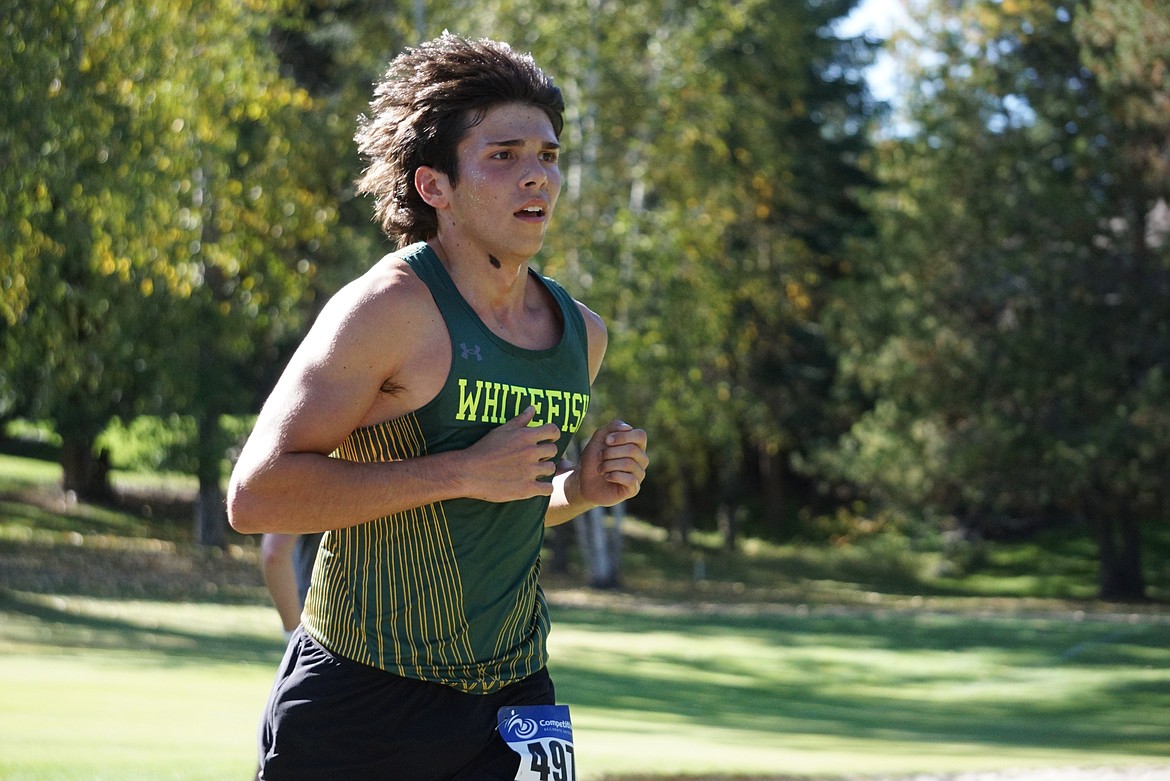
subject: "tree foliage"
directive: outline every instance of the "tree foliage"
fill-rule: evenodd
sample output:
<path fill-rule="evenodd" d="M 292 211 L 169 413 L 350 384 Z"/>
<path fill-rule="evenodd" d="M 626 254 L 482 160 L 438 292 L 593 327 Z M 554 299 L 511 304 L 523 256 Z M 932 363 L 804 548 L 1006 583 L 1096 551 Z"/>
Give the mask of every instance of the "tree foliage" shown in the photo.
<path fill-rule="evenodd" d="M 911 136 L 888 143 L 881 156 L 880 176 L 889 186 L 877 209 L 882 229 L 867 279 L 841 301 L 846 374 L 873 397 L 873 407 L 825 459 L 830 468 L 885 504 L 954 520 L 967 529 L 991 535 L 1051 523 L 1091 525 L 1099 543 L 1103 597 L 1142 597 L 1139 523 L 1166 515 L 1169 505 L 1160 466 L 1167 454 L 1165 392 L 1170 314 L 1165 244 L 1149 231 L 1148 217 L 1164 203 L 1166 183 L 1139 174 L 1133 163 L 1150 155 L 1149 143 L 1125 124 L 1137 120 L 1131 80 L 1121 92 L 1089 66 L 1114 56 L 1100 45 L 1092 55 L 1073 20 L 1091 12 L 1086 4 L 1023 2 L 938 3 L 926 27 L 936 60 L 918 76 L 927 89 L 910 110 L 917 127 Z"/>
<path fill-rule="evenodd" d="M 239 411 L 245 369 L 257 362 L 272 362 L 279 334 L 298 328 L 297 314 L 336 209 L 327 167 L 317 159 L 312 98 L 280 73 L 266 37 L 277 7 L 271 3 L 200 5 L 199 14 L 191 3 L 111 4 L 80 1 L 24 4 L 8 21 L 3 147 L 6 207 L 15 219 L 4 219 L 5 376 L 13 382 L 7 391 L 23 412 L 52 419 L 79 463 L 66 462 L 67 488 L 101 490 L 84 478 L 90 444 L 112 416 L 127 417 L 143 411 L 177 412 L 217 420 L 216 412 Z M 207 456 L 217 481 L 220 458 Z"/>
<path fill-rule="evenodd" d="M 1141 529 L 1170 515 L 1163 465 L 1170 456 L 1170 105 L 1170 12 L 1148 0 L 933 0 L 923 3 L 917 45 L 908 48 L 907 122 L 872 146 L 873 106 L 861 77 L 874 43 L 833 33 L 855 0 L 757 1 L 694 4 L 673 0 L 430 0 L 367 5 L 331 0 L 108 3 L 101 0 L 28 0 L 0 19 L 0 419 L 18 414 L 52 421 L 69 446 L 71 484 L 79 490 L 102 485 L 90 444 L 109 420 L 151 413 L 197 435 L 188 458 L 206 490 L 201 538 L 216 541 L 222 415 L 252 411 L 322 300 L 388 249 L 349 184 L 358 172 L 351 136 L 374 79 L 399 49 L 443 31 L 504 39 L 533 54 L 565 90 L 564 186 L 554 231 L 537 263 L 607 319 L 611 344 L 592 410 L 596 420 L 618 414 L 650 430 L 654 467 L 637 511 L 672 528 L 676 539 L 717 522 L 732 545 L 741 523 L 776 537 L 813 532 L 795 521 L 795 507 L 866 499 L 873 517 L 910 517 L 979 534 L 1023 533 L 1046 524 L 1093 530 L 1101 551 L 1102 595 L 1141 596 Z"/>
<path fill-rule="evenodd" d="M 751 502 L 753 492 L 773 486 L 789 455 L 814 431 L 833 362 L 817 322 L 829 283 L 843 271 L 842 237 L 865 230 L 855 191 L 866 186 L 857 164 L 870 111 L 859 74 L 868 49 L 834 37 L 830 24 L 853 6 L 853 0 L 792 4 L 767 0 L 698 6 L 673 0 L 562 2 L 402 2 L 368 10 L 329 0 L 214 4 L 193 15 L 190 3 L 121 5 L 75 0 L 31 5 L 12 25 L 29 44 L 13 55 L 14 111 L 12 154 L 34 162 L 11 187 L 32 230 L 10 242 L 14 273 L 6 276 L 7 334 L 26 346 L 27 360 L 5 362 L 8 397 L 26 413 L 63 422 L 68 409 L 84 422 L 83 444 L 113 415 L 184 413 L 201 421 L 201 479 L 211 482 L 217 416 L 256 402 L 254 391 L 279 360 L 281 339 L 299 332 L 312 298 L 332 292 L 354 267 L 373 261 L 379 246 L 345 183 L 355 173 L 350 134 L 372 78 L 401 46 L 445 30 L 503 38 L 532 51 L 564 87 L 568 104 L 566 185 L 555 236 L 540 262 L 607 317 L 612 332 L 607 374 L 596 402 L 596 415 L 622 414 L 653 431 L 661 517 L 674 519 L 680 540 L 716 497 L 730 520 L 744 504 L 777 526 L 779 499 Z M 86 348 L 50 307 L 37 338 L 32 298 L 48 301 L 53 275 L 74 265 L 81 277 L 66 289 L 104 313 L 109 340 L 88 350 L 105 372 L 69 369 L 93 379 L 81 405 L 36 370 L 46 356 Z M 29 86 L 55 68 L 62 100 L 45 108 Z M 70 264 L 27 264 L 24 258 L 51 250 Z M 49 222 L 68 212 L 79 226 L 74 239 Z M 51 156 L 34 147 L 38 136 L 71 146 Z M 91 205 L 72 186 L 77 179 L 105 205 Z M 112 375 L 113 367 L 135 367 L 136 384 Z"/>

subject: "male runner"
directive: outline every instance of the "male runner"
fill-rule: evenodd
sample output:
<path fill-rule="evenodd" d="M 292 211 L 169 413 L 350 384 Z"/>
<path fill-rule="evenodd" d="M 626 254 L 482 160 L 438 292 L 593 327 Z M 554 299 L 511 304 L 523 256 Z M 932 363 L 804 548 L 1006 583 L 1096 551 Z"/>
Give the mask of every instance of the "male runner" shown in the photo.
<path fill-rule="evenodd" d="M 368 163 L 358 189 L 374 196 L 377 219 L 400 246 L 330 300 L 267 400 L 233 473 L 229 494 L 230 521 L 241 533 L 325 531 L 302 619 L 283 660 L 260 730 L 262 779 L 515 779 L 519 760 L 495 731 L 499 707 L 554 703 L 554 689 L 545 667 L 548 612 L 538 579 L 544 526 L 567 521 L 590 507 L 614 505 L 638 493 L 648 463 L 645 432 L 615 419 L 591 435 L 575 467 L 560 460 L 583 422 L 607 342 L 603 320 L 528 265 L 542 245 L 562 184 L 557 161 L 563 110 L 561 92 L 530 58 L 497 41 L 471 41 L 447 34 L 397 56 L 380 83 L 355 140 Z"/>

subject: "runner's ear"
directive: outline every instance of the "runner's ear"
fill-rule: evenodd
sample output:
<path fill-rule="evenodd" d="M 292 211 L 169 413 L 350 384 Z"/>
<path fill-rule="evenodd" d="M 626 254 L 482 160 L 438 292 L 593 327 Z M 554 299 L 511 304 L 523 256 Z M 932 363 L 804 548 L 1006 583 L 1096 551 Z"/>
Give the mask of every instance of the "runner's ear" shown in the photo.
<path fill-rule="evenodd" d="M 414 185 L 423 201 L 432 207 L 438 209 L 443 208 L 449 204 L 448 193 L 450 186 L 450 181 L 447 175 L 429 166 L 420 166 L 414 173 Z"/>

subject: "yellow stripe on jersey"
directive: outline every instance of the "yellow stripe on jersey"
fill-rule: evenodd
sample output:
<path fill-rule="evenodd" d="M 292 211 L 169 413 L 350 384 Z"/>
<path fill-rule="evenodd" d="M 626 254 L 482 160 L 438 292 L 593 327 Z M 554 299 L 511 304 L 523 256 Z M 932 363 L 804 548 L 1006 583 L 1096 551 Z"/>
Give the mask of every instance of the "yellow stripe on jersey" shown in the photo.
<path fill-rule="evenodd" d="M 461 681 L 447 676 L 435 677 L 433 671 L 475 665 L 463 604 L 463 590 L 442 505 L 432 504 L 344 529 L 327 532 L 321 545 L 305 610 L 305 627 L 318 641 L 337 654 L 404 676 L 456 685 Z M 397 460 L 425 454 L 425 443 L 412 414 L 356 431 L 334 452 L 333 457 L 365 462 Z M 444 642 L 432 642 L 420 647 L 420 638 L 442 638 Z"/>

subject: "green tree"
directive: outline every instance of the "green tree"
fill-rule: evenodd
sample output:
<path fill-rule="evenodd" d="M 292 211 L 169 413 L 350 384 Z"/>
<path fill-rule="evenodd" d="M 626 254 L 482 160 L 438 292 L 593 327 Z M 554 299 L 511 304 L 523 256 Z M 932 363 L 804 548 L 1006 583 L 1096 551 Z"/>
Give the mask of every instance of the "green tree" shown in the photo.
<path fill-rule="evenodd" d="M 853 0 L 789 4 L 771 0 L 701 5 L 662 0 L 520 3 L 510 0 L 393 3 L 369 9 L 338 1 L 215 3 L 194 15 L 192 3 L 121 5 L 37 2 L 9 28 L 20 45 L 4 53 L 14 110 L 5 114 L 4 158 L 33 161 L 23 169 L 4 168 L 15 220 L 5 221 L 4 338 L 23 348 L 5 352 L 0 404 L 56 419 L 77 411 L 90 438 L 112 416 L 147 412 L 188 414 L 199 422 L 201 483 L 212 490 L 219 415 L 248 408 L 315 306 L 384 248 L 368 224 L 368 205 L 351 197 L 353 116 L 365 106 L 369 82 L 398 48 L 443 30 L 503 38 L 532 51 L 564 86 L 568 105 L 564 189 L 556 231 L 540 263 L 608 318 L 612 346 L 594 407 L 597 418 L 619 413 L 652 430 L 655 466 L 644 509 L 670 523 L 678 540 L 718 511 L 731 545 L 741 516 L 780 530 L 782 494 L 769 490 L 794 480 L 786 464 L 821 431 L 834 360 L 819 322 L 836 282 L 849 275 L 845 239 L 867 228 L 856 196 L 868 186 L 858 167 L 870 112 L 859 73 L 869 49 L 834 37 L 830 24 L 851 10 Z M 74 353 L 82 338 L 64 328 L 53 305 L 40 323 L 29 304 L 62 289 L 79 299 L 104 340 L 85 349 L 104 370 L 89 371 Z M 79 394 L 92 406 L 64 401 L 82 375 L 94 384 Z M 60 154 L 46 155 L 37 138 L 49 139 Z M 41 100 L 49 92 L 70 98 L 57 103 Z M 71 268 L 78 281 L 53 281 Z M 33 262 L 49 255 L 73 264 Z M 46 379 L 47 354 L 58 368 Z M 78 229 L 62 231 L 65 213 Z"/>
<path fill-rule="evenodd" d="M 313 301 L 312 280 L 320 259 L 337 253 L 329 230 L 336 221 L 337 171 L 329 130 L 307 92 L 282 75 L 268 37 L 280 8 L 272 4 L 241 12 L 236 4 L 226 3 L 215 13 L 202 16 L 175 6 L 167 42 L 199 57 L 184 58 L 199 65 L 167 74 L 167 84 L 174 98 L 172 128 L 183 136 L 182 160 L 176 161 L 173 183 L 179 190 L 187 252 L 181 256 L 178 302 L 171 313 L 181 336 L 170 350 L 167 375 L 173 381 L 168 403 L 179 412 L 193 416 L 196 422 L 195 463 L 200 485 L 196 529 L 200 542 L 219 545 L 226 529 L 221 491 L 222 461 L 230 440 L 220 424 L 223 414 L 249 411 L 263 376 L 251 368 L 259 362 L 274 364 L 282 341 L 297 333 Z"/>
<path fill-rule="evenodd" d="M 879 201 L 881 239 L 868 256 L 867 277 L 839 307 L 846 378 L 873 396 L 873 407 L 823 460 L 830 473 L 852 481 L 881 504 L 984 534 L 1018 533 L 1046 524 L 1082 524 L 1094 530 L 1100 555 L 1100 594 L 1106 598 L 1142 598 L 1140 524 L 1167 514 L 1162 465 L 1167 454 L 1165 382 L 1168 340 L 1165 253 L 1145 222 L 1163 194 L 1132 173 L 1135 137 L 1108 107 L 1116 98 L 1089 67 L 1074 30 L 1075 3 L 1007 2 L 937 3 L 925 25 L 935 60 L 919 76 L 923 96 L 910 107 L 915 132 L 884 147 L 878 172 L 888 188 Z"/>
<path fill-rule="evenodd" d="M 64 441 L 65 488 L 86 495 L 103 494 L 107 488 L 104 472 L 92 451 L 93 439 L 113 414 L 130 414 L 136 397 L 147 392 L 154 380 L 150 368 L 159 352 L 149 324 L 159 310 L 158 304 L 141 295 L 137 261 L 149 249 L 166 258 L 175 246 L 154 193 L 160 186 L 158 177 L 169 139 L 165 129 L 133 109 L 133 71 L 123 71 L 102 54 L 126 44 L 125 34 L 104 28 L 95 9 L 84 3 L 30 2 L 12 10 L 4 22 L 0 151 L 5 217 L 0 223 L 0 266 L 3 270 L 4 366 L 10 397 L 22 412 L 53 420 Z"/>
<path fill-rule="evenodd" d="M 220 414 L 248 409 L 259 364 L 273 364 L 281 337 L 299 327 L 299 316 L 310 304 L 317 255 L 339 255 L 328 228 L 336 221 L 337 184 L 328 125 L 320 124 L 310 96 L 281 73 L 267 36 L 281 7 L 276 3 L 194 5 L 190 3 L 104 4 L 79 1 L 25 5 L 11 23 L 5 122 L 5 167 L 4 193 L 15 220 L 5 220 L 5 342 L 4 372 L 24 409 L 53 421 L 66 443 L 66 487 L 101 493 L 100 471 L 85 466 L 95 438 L 111 417 L 150 412 L 189 414 L 197 421 L 197 469 L 201 484 L 200 540 L 216 544 L 225 530 L 218 490 L 225 441 L 218 428 Z"/>
<path fill-rule="evenodd" d="M 746 463 L 754 467 L 741 479 L 721 474 L 720 489 L 725 495 L 740 482 L 755 496 L 759 528 L 777 536 L 798 532 L 791 522 L 796 504 L 811 501 L 809 492 L 795 500 L 783 493 L 798 486 L 792 465 L 834 429 L 829 393 L 837 362 L 822 326 L 825 306 L 835 297 L 834 288 L 850 276 L 849 241 L 872 234 L 872 225 L 860 201 L 873 184 L 860 165 L 869 147 L 869 128 L 878 110 L 865 89 L 862 69 L 871 62 L 873 43 L 858 39 L 841 39 L 831 34 L 833 23 L 849 13 L 855 3 L 841 1 L 801 5 L 764 3 L 716 59 L 725 77 L 731 110 L 728 139 L 734 218 L 720 254 L 720 276 L 730 282 L 732 302 L 730 326 L 721 354 L 730 362 L 729 391 Z"/>

